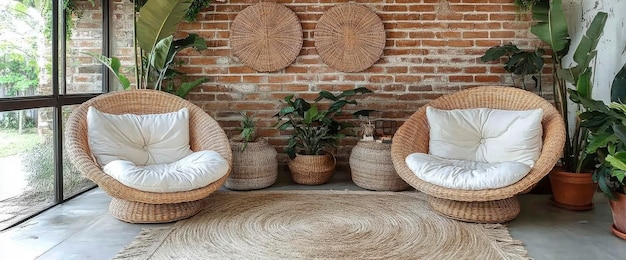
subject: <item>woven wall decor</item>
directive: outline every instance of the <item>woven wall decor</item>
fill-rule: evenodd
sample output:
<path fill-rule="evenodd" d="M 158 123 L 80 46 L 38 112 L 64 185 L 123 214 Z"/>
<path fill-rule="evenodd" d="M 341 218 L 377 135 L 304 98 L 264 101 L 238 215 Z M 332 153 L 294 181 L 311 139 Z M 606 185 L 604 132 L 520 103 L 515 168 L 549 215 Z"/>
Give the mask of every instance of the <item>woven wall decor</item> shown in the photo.
<path fill-rule="evenodd" d="M 380 18 L 367 7 L 357 4 L 343 4 L 332 8 L 325 12 L 318 22 L 315 31 L 315 46 L 319 55 L 326 64 L 333 68 L 343 72 L 356 72 L 364 70 L 372 66 L 381 57 L 385 44 L 385 33 L 383 24 Z"/>
<path fill-rule="evenodd" d="M 286 7 L 277 3 L 265 2 L 261 2 L 243 9 L 236 17 L 233 22 L 231 28 L 231 45 L 234 53 L 240 60 L 244 64 L 258 71 L 265 72 L 275 71 L 286 67 L 294 61 L 301 49 L 303 41 L 302 36 L 302 28 L 299 20 L 295 13 Z"/>

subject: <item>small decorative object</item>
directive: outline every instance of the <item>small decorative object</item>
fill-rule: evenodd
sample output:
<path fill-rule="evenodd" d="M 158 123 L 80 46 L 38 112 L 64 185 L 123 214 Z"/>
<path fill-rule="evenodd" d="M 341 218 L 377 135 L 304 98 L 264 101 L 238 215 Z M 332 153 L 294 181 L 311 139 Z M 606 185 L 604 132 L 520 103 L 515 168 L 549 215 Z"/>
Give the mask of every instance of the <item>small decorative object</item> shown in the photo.
<path fill-rule="evenodd" d="M 345 136 L 341 131 L 348 126 L 337 120 L 336 116 L 340 115 L 344 106 L 349 104 L 356 105 L 357 101 L 349 98 L 356 95 L 369 93 L 373 91 L 363 87 L 344 91 L 336 95 L 322 90 L 312 104 L 302 98 L 294 98 L 293 94 L 285 97 L 284 101 L 287 105 L 275 115 L 279 120 L 277 124 L 279 130 L 293 130 L 285 150 L 291 159 L 288 165 L 294 182 L 307 185 L 316 185 L 325 183 L 331 178 L 335 165 L 335 159 L 332 155 L 332 149 L 336 148 L 338 141 Z M 322 100 L 328 100 L 332 101 L 327 109 L 320 109 L 317 102 Z M 360 110 L 353 113 L 353 116 L 368 115 L 371 110 Z"/>
<path fill-rule="evenodd" d="M 236 17 L 231 26 L 231 43 L 233 52 L 239 59 L 244 64 L 260 72 L 269 72 L 283 69 L 293 62 L 299 53 L 301 49 L 303 41 L 302 36 L 302 28 L 299 20 L 295 13 L 288 8 L 277 3 L 267 2 L 260 2 L 242 10 Z"/>
<path fill-rule="evenodd" d="M 371 122 L 369 118 L 369 117 L 360 116 L 361 121 L 365 121 L 365 119 L 367 119 L 367 123 L 363 122 L 361 124 L 362 132 L 362 136 L 361 140 L 364 141 L 374 141 L 374 130 L 375 130 L 374 126 Z"/>
<path fill-rule="evenodd" d="M 350 3 L 336 6 L 325 12 L 318 22 L 315 31 L 315 46 L 318 53 L 324 62 L 331 67 L 343 72 L 357 72 L 362 71 L 372 66 L 382 55 L 385 44 L 385 33 L 383 24 L 381 20 L 376 14 L 366 7 L 362 5 Z"/>
<path fill-rule="evenodd" d="M 270 186 L 276 182 L 278 172 L 277 151 L 263 139 L 257 140 L 255 130 L 258 119 L 241 112 L 242 117 L 241 124 L 241 132 L 238 139 L 230 142 L 233 157 L 232 162 L 233 167 L 231 174 L 224 184 L 225 187 L 234 190 L 246 190 L 261 189 Z"/>

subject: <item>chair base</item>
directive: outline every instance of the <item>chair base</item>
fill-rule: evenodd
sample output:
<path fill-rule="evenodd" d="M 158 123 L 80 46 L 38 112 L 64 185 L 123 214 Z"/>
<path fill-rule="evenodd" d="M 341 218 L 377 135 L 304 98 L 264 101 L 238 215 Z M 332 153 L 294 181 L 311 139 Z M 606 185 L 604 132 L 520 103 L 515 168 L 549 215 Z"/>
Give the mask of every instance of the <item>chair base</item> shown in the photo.
<path fill-rule="evenodd" d="M 129 201 L 116 198 L 113 198 L 109 206 L 109 210 L 112 216 L 120 220 L 131 223 L 164 223 L 171 222 L 191 217 L 198 213 L 203 208 L 204 204 L 203 200 L 187 202 L 166 204 L 151 204 Z"/>
<path fill-rule="evenodd" d="M 510 221 L 516 218 L 520 212 L 520 205 L 518 201 L 515 197 L 500 200 L 479 202 L 471 202 L 459 201 L 437 198 L 432 196 L 428 196 L 428 202 L 431 208 L 440 214 L 449 218 L 466 222 L 483 223 L 502 223 Z"/>

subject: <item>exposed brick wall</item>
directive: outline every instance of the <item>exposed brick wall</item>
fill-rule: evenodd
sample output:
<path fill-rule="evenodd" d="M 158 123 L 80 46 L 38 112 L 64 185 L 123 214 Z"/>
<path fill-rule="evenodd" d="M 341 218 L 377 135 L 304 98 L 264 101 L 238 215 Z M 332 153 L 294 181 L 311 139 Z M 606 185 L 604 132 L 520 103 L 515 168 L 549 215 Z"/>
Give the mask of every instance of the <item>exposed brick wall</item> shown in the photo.
<path fill-rule="evenodd" d="M 230 43 L 230 27 L 238 12 L 259 1 L 253 0 L 228 0 L 222 3 L 216 2 L 199 14 L 197 23 L 182 23 L 176 36 L 182 37 L 188 33 L 197 33 L 207 39 L 209 48 L 203 52 L 186 51 L 179 54 L 178 59 L 185 63 L 180 69 L 195 77 L 206 77 L 210 80 L 193 91 L 188 98 L 217 119 L 229 135 L 236 135 L 240 111 L 255 113 L 260 120 L 258 136 L 265 138 L 281 152 L 289 133 L 275 130 L 276 119 L 272 117 L 281 107 L 280 99 L 291 94 L 311 99 L 321 90 L 338 91 L 364 86 L 376 92 L 359 99 L 358 109 L 374 109 L 380 111 L 374 118 L 403 121 L 422 105 L 443 94 L 478 85 L 513 85 L 512 77 L 502 69 L 502 63 L 485 64 L 478 59 L 491 46 L 512 42 L 525 49 L 533 48 L 541 44 L 529 31 L 529 16 L 518 17 L 512 0 L 360 0 L 356 1 L 300 0 L 277 1 L 294 11 L 300 19 L 303 29 L 303 48 L 294 63 L 284 69 L 269 73 L 259 73 L 243 65 L 232 53 Z M 350 2 L 360 3 L 371 9 L 383 20 L 387 40 L 382 57 L 370 68 L 362 72 L 352 73 L 339 72 L 327 66 L 316 53 L 314 45 L 314 32 L 316 24 L 324 11 L 336 5 Z M 132 66 L 132 3 L 126 0 L 116 0 L 111 3 L 113 19 L 112 30 L 114 55 L 121 58 L 129 70 Z M 352 147 L 356 142 L 356 137 L 349 137 L 343 140 L 338 151 L 339 165 L 346 165 Z M 544 72 L 544 81 L 549 81 L 549 67 Z M 280 162 L 286 162 L 287 156 L 280 152 Z"/>
<path fill-rule="evenodd" d="M 265 137 L 281 152 L 289 132 L 280 132 L 273 127 L 277 120 L 271 117 L 282 107 L 279 101 L 285 96 L 294 93 L 299 96 L 311 97 L 321 90 L 338 91 L 364 86 L 376 92 L 359 100 L 359 109 L 375 109 L 381 111 L 376 119 L 404 120 L 423 104 L 443 94 L 478 85 L 512 85 L 511 76 L 505 73 L 501 64 L 485 64 L 478 59 L 491 46 L 512 42 L 526 48 L 536 47 L 540 43 L 530 34 L 528 17 L 517 18 L 512 0 L 397 0 L 393 1 L 369 0 L 354 1 L 300 0 L 277 1 L 294 11 L 301 20 L 304 40 L 302 51 L 293 64 L 282 70 L 269 73 L 258 73 L 239 62 L 230 49 L 229 29 L 238 12 L 259 1 L 231 0 L 224 3 L 216 3 L 198 16 L 198 22 L 180 25 L 181 36 L 185 33 L 196 33 L 208 40 L 209 49 L 201 53 L 187 52 L 180 56 L 186 64 L 184 70 L 192 75 L 209 77 L 210 82 L 203 85 L 190 94 L 189 99 L 202 107 L 219 121 L 229 134 L 236 134 L 237 119 L 240 111 L 255 113 L 261 118 L 259 136 Z M 369 69 L 356 73 L 342 73 L 327 66 L 316 53 L 314 45 L 314 32 L 317 20 L 321 17 L 324 11 L 338 4 L 353 2 L 362 4 L 374 11 L 383 20 L 387 39 L 383 57 Z M 356 138 L 345 138 L 339 150 L 338 160 L 345 164 Z M 281 161 L 287 160 L 283 153 Z"/>

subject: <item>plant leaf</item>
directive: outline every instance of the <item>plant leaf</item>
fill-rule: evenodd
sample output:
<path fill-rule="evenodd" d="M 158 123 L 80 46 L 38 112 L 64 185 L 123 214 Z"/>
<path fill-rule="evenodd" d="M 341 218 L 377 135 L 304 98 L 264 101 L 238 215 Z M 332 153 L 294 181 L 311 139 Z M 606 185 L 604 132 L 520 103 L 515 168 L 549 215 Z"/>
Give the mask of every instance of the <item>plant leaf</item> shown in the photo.
<path fill-rule="evenodd" d="M 571 68 L 575 80 L 578 81 L 578 76 L 583 76 L 581 75 L 589 69 L 591 60 L 595 57 L 596 53 L 595 50 L 603 31 L 608 15 L 607 13 L 602 12 L 598 12 L 589 26 L 578 45 L 573 55 L 573 59 L 577 64 L 575 67 Z"/>
<path fill-rule="evenodd" d="M 619 102 L 623 103 L 626 102 L 626 64 L 624 64 L 624 65 L 615 77 L 612 83 L 611 90 L 611 101 L 615 102 Z"/>
<path fill-rule="evenodd" d="M 114 75 L 118 80 L 124 89 L 126 90 L 130 89 L 130 82 L 128 78 L 120 72 L 121 67 L 121 63 L 119 59 L 115 57 L 110 57 L 110 58 L 100 54 L 91 53 L 87 52 L 80 52 L 92 57 L 102 64 L 106 66 Z"/>
<path fill-rule="evenodd" d="M 176 91 L 176 95 L 182 98 L 185 98 L 192 89 L 201 84 L 209 80 L 208 79 L 203 77 L 190 82 L 185 82 L 181 83 L 181 84 Z"/>
<path fill-rule="evenodd" d="M 626 151 L 622 151 L 618 152 L 613 155 L 607 155 L 605 159 L 612 167 L 619 169 L 623 171 L 626 171 Z"/>
<path fill-rule="evenodd" d="M 136 24 L 137 40 L 139 47 L 148 53 L 152 52 L 153 47 L 162 39 L 171 35 L 175 32 L 178 25 L 182 20 L 193 1 L 191 0 L 149 0 L 140 9 Z"/>
<path fill-rule="evenodd" d="M 537 5 L 534 6 L 532 11 L 533 20 L 540 21 L 531 27 L 531 32 L 551 47 L 554 52 L 558 53 L 568 48 L 570 42 L 566 18 L 561 0 L 553 0 L 549 1 L 539 1 Z"/>
<path fill-rule="evenodd" d="M 172 35 L 169 36 L 159 41 L 153 49 L 149 56 L 150 64 L 152 66 L 159 72 L 163 71 L 165 69 L 166 63 L 168 63 L 169 54 L 172 47 L 173 37 Z"/>

